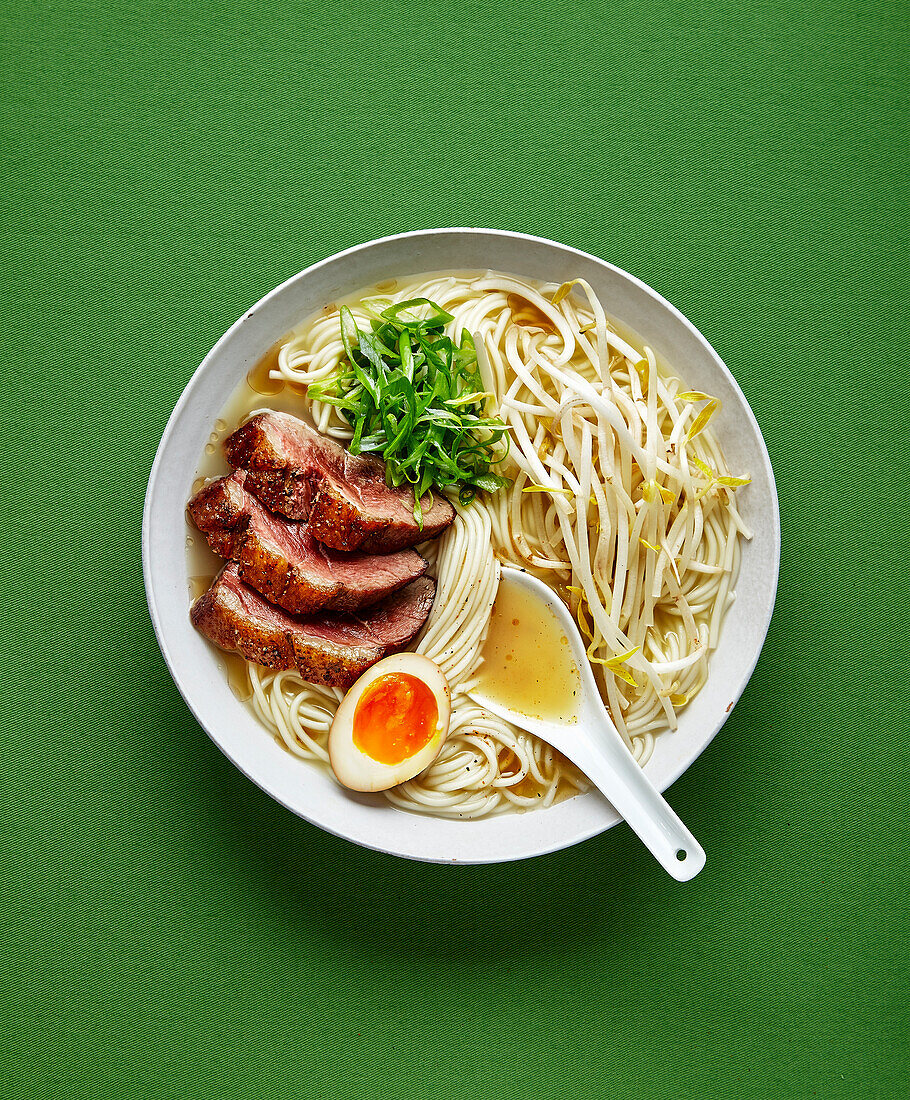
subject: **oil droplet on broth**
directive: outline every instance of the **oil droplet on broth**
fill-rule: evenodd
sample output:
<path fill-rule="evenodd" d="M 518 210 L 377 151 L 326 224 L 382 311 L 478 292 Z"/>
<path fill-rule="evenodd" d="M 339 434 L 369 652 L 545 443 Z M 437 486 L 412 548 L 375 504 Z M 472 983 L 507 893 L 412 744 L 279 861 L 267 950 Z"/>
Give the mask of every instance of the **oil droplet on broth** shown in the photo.
<path fill-rule="evenodd" d="M 498 591 L 487 636 L 482 653 L 483 659 L 477 682 L 478 692 L 508 708 L 532 717 L 575 721 L 579 700 L 580 680 L 566 636 L 552 612 L 531 594 L 506 583 Z"/>
<path fill-rule="evenodd" d="M 215 453 L 216 449 L 213 443 L 210 442 L 206 444 L 204 449 L 206 454 L 211 455 Z"/>

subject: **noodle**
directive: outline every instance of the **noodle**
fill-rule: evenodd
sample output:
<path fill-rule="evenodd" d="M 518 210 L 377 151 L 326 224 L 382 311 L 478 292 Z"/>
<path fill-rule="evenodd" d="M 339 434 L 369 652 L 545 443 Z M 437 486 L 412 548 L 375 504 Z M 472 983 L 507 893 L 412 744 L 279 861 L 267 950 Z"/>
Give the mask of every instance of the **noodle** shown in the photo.
<path fill-rule="evenodd" d="M 734 504 L 733 488 L 715 483 L 727 473 L 720 449 L 709 429 L 693 432 L 699 396 L 684 395 L 678 380 L 661 373 L 650 348 L 640 354 L 608 328 L 602 307 L 587 284 L 577 280 L 588 303 L 516 279 L 490 273 L 478 278 L 433 276 L 411 279 L 388 296 L 350 305 L 357 320 L 368 328 L 371 313 L 394 302 L 425 296 L 453 315 L 449 331 L 457 344 L 465 328 L 474 335 L 481 374 L 491 395 L 487 412 L 499 414 L 511 429 L 511 451 L 499 470 L 514 480 L 511 487 L 456 508 L 456 519 L 439 540 L 419 546 L 438 582 L 435 603 L 415 649 L 438 663 L 452 686 L 451 731 L 435 763 L 414 779 L 383 793 L 395 807 L 446 817 L 473 818 L 548 804 L 589 787 L 585 777 L 546 743 L 483 710 L 466 695 L 477 669 L 503 562 L 521 566 L 553 587 L 572 609 L 585 638 L 598 685 L 619 732 L 641 766 L 651 757 L 656 737 L 677 725 L 676 714 L 705 684 L 709 654 L 716 646 L 739 564 L 738 534 L 751 537 Z M 287 749 L 300 758 L 327 762 L 327 734 L 343 692 L 304 682 L 297 671 L 276 672 L 249 662 L 254 711 Z M 308 323 L 281 348 L 276 376 L 303 385 L 328 379 L 338 370 L 343 353 L 337 309 Z M 319 430 L 341 441 L 351 437 L 351 428 L 334 407 L 300 398 Z"/>

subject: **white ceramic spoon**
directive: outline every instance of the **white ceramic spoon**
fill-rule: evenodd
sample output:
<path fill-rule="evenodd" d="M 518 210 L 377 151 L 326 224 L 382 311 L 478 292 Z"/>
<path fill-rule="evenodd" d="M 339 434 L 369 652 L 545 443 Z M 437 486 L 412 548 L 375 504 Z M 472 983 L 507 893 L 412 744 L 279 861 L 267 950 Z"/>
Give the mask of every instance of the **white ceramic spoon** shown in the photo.
<path fill-rule="evenodd" d="M 482 683 L 467 693 L 480 705 L 521 728 L 542 738 L 578 766 L 609 800 L 668 873 L 680 882 L 691 879 L 703 868 L 706 858 L 704 850 L 634 760 L 604 707 L 585 652 L 584 644 L 571 614 L 555 593 L 540 580 L 520 569 L 502 567 L 500 586 L 515 586 L 547 607 L 567 639 L 579 674 L 580 688 L 578 695 L 566 700 L 566 713 L 555 719 L 526 714 L 495 699 L 495 686 Z"/>

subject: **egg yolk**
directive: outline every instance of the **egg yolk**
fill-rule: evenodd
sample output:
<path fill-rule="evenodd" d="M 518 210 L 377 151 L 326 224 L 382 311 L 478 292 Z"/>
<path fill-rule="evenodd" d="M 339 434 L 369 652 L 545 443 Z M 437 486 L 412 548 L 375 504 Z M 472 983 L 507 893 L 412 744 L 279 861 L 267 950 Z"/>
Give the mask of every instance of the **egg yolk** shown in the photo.
<path fill-rule="evenodd" d="M 364 692 L 356 706 L 353 719 L 353 742 L 358 749 L 378 762 L 389 765 L 397 764 L 411 757 L 427 745 L 437 730 L 438 708 L 434 693 L 421 679 L 407 673 L 391 673 L 377 678 Z"/>

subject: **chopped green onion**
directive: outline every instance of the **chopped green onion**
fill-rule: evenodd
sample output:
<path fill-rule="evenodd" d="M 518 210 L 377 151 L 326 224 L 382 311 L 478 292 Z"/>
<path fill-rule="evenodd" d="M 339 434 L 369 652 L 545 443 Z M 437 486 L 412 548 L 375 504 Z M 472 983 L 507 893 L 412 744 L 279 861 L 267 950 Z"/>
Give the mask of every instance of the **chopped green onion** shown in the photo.
<path fill-rule="evenodd" d="M 456 489 L 462 503 L 468 504 L 479 491 L 494 492 L 510 483 L 493 469 L 509 452 L 508 428 L 500 418 L 485 415 L 484 408 L 490 394 L 482 378 L 472 337 L 465 329 L 457 347 L 443 329 L 454 317 L 429 299 L 418 298 L 392 305 L 379 299 L 367 300 L 371 331 L 361 331 L 349 307 L 341 307 L 340 322 L 344 354 L 337 375 L 308 387 L 310 399 L 336 407 L 354 430 L 349 446 L 352 453 L 372 453 L 384 459 L 388 484 L 395 486 L 409 484 L 414 488 L 414 517 L 422 527 L 421 497 L 433 489 Z"/>

